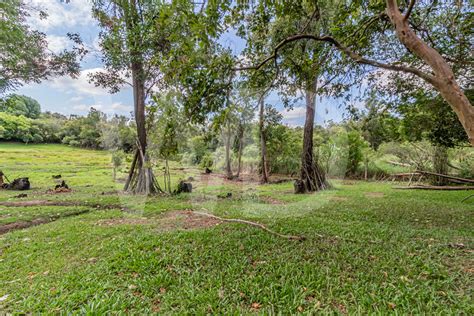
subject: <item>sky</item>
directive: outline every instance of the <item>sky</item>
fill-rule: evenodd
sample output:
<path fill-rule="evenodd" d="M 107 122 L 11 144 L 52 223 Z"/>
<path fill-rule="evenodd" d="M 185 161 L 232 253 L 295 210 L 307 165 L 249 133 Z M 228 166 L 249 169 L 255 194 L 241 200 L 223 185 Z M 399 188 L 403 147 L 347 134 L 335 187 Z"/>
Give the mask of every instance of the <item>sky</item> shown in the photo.
<path fill-rule="evenodd" d="M 81 64 L 81 74 L 76 80 L 69 77 L 59 77 L 37 84 L 31 84 L 25 85 L 14 92 L 32 97 L 40 102 L 43 111 L 51 111 L 68 115 L 73 114 L 85 115 L 92 106 L 108 115 L 119 114 L 128 116 L 133 109 L 132 91 L 130 87 L 125 88 L 116 94 L 112 94 L 89 83 L 87 75 L 102 69 L 98 44 L 99 27 L 91 14 L 91 5 L 89 0 L 72 0 L 67 4 L 58 0 L 25 0 L 29 4 L 39 8 L 48 14 L 48 19 L 40 19 L 38 15 L 34 14 L 27 20 L 32 28 L 44 32 L 47 36 L 48 48 L 56 53 L 73 45 L 66 36 L 67 33 L 78 33 L 92 52 L 85 57 Z M 278 95 L 275 91 L 267 97 L 266 102 L 271 104 L 277 108 L 283 116 L 283 123 L 292 126 L 300 126 L 304 124 L 305 110 L 304 99 L 297 102 L 290 111 L 284 108 Z M 321 98 L 317 100 L 316 113 L 316 124 L 322 124 L 329 121 L 340 121 L 344 112 L 341 101 L 330 98 Z M 245 45 L 244 41 L 229 31 L 224 34 L 220 40 L 223 45 L 231 48 L 235 55 L 239 55 Z"/>

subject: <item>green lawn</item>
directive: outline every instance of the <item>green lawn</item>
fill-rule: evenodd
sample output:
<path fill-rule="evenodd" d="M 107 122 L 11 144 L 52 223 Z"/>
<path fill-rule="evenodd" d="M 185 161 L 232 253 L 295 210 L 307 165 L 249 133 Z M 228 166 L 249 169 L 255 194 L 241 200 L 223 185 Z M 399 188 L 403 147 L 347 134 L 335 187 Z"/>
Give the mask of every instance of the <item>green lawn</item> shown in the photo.
<path fill-rule="evenodd" d="M 67 206 L 0 206 L 0 226 L 40 218 L 55 218 L 52 222 L 0 235 L 0 312 L 23 313 L 88 313 L 239 314 L 259 313 L 266 314 L 344 314 L 391 313 L 406 314 L 473 314 L 474 232 L 474 200 L 460 202 L 469 192 L 412 191 L 392 189 L 393 183 L 333 181 L 334 189 L 310 195 L 293 195 L 291 183 L 259 186 L 255 183 L 228 182 L 216 175 L 208 177 L 199 174 L 200 170 L 173 165 L 173 182 L 193 176 L 194 193 L 177 196 L 142 197 L 118 194 L 127 168 L 122 169 L 118 181 L 113 181 L 109 153 L 54 145 L 0 144 L 0 168 L 11 178 L 29 176 L 33 186 L 26 199 L 13 198 L 18 192 L 0 190 L 0 202 L 47 201 Z M 282 234 L 305 235 L 306 241 L 290 241 L 250 226 L 234 223 L 210 223 L 175 212 L 190 209 L 213 213 L 219 216 L 257 221 Z M 51 194 L 45 192 L 55 186 L 54 174 L 60 174 L 73 189 L 73 193 Z M 88 210 L 85 214 L 66 217 L 70 212 Z M 219 194 L 232 192 L 232 198 L 217 198 Z"/>

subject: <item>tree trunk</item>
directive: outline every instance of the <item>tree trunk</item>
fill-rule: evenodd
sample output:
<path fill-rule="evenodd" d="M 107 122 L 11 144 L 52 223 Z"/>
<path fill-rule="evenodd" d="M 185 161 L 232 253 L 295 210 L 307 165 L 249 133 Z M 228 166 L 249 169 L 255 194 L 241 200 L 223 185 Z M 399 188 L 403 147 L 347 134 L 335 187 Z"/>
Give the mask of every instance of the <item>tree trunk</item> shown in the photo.
<path fill-rule="evenodd" d="M 231 147 L 231 138 L 232 138 L 230 125 L 231 124 L 227 123 L 226 130 L 224 134 L 225 144 L 225 153 L 226 175 L 227 179 L 233 179 L 233 176 L 231 164 L 231 159 L 230 155 Z"/>
<path fill-rule="evenodd" d="M 243 124 L 239 124 L 238 139 L 239 143 L 238 154 L 238 168 L 236 176 L 238 179 L 240 176 L 241 168 L 241 164 L 243 148 L 244 129 L 245 128 L 241 125 Z"/>
<path fill-rule="evenodd" d="M 445 146 L 437 145 L 434 149 L 433 162 L 433 166 L 434 172 L 439 174 L 446 175 L 448 174 L 448 154 L 447 149 Z M 438 176 L 434 176 L 433 179 L 433 184 L 436 185 L 446 185 L 448 182 L 446 178 Z"/>
<path fill-rule="evenodd" d="M 315 108 L 317 85 L 317 76 L 309 86 L 306 92 L 306 114 L 303 141 L 303 149 L 301 159 L 300 184 L 301 185 L 295 186 L 295 193 L 299 193 L 312 192 L 325 189 L 329 187 L 324 170 L 319 166 L 318 162 L 314 160 L 313 145 L 313 133 L 315 117 Z"/>
<path fill-rule="evenodd" d="M 162 192 L 150 166 L 147 150 L 146 119 L 145 118 L 145 73 L 142 60 L 143 60 L 141 49 L 141 45 L 143 40 L 137 26 L 140 22 L 136 0 L 131 0 L 129 8 L 124 10 L 124 15 L 126 22 L 127 39 L 130 51 L 131 58 L 131 62 L 130 66 L 132 74 L 133 93 L 134 101 L 134 112 L 138 137 L 137 142 L 137 147 L 128 178 L 125 185 L 124 190 L 136 194 L 150 194 Z"/>
<path fill-rule="evenodd" d="M 387 6 L 387 14 L 391 22 L 395 28 L 396 34 L 402 44 L 412 53 L 429 65 L 434 75 L 430 80 L 424 79 L 434 86 L 448 103 L 457 115 L 468 136 L 471 145 L 474 146 L 474 108 L 471 104 L 454 77 L 454 73 L 449 65 L 439 53 L 420 38 L 416 34 L 409 25 L 408 18 L 402 15 L 398 7 L 397 0 L 386 0 Z"/>
<path fill-rule="evenodd" d="M 137 146 L 136 161 L 133 162 L 131 168 L 124 190 L 136 194 L 152 194 L 162 192 L 150 166 L 147 150 L 146 119 L 145 116 L 145 91 L 143 77 L 144 76 L 143 65 L 138 62 L 132 62 L 132 74 L 134 105 L 134 112 L 138 137 Z"/>
<path fill-rule="evenodd" d="M 259 131 L 260 135 L 261 155 L 261 183 L 268 183 L 269 179 L 268 170 L 267 151 L 266 142 L 266 135 L 264 123 L 265 108 L 264 101 L 264 97 L 262 96 L 260 100 L 259 109 Z"/>

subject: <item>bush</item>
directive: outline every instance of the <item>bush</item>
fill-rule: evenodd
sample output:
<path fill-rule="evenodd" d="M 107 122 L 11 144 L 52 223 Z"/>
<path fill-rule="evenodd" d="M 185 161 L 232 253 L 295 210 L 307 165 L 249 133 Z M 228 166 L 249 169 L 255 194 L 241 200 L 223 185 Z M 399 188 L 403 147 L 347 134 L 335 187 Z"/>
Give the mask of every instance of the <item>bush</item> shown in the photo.
<path fill-rule="evenodd" d="M 40 133 L 40 129 L 34 125 L 32 120 L 22 115 L 18 116 L 12 115 L 4 112 L 0 112 L 0 139 L 6 140 L 19 141 L 27 143 L 30 142 L 42 142 L 43 138 Z"/>

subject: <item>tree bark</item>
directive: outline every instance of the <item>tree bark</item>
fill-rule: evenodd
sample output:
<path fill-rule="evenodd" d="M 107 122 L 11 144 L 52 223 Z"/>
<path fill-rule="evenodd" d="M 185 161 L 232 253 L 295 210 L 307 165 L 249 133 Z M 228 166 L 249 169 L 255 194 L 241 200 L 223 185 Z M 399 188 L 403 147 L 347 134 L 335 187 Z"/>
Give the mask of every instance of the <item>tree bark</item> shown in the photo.
<path fill-rule="evenodd" d="M 439 145 L 435 146 L 434 150 L 433 159 L 433 166 L 434 172 L 443 175 L 447 175 L 448 173 L 448 154 L 447 149 L 445 146 Z M 446 185 L 448 181 L 445 177 L 438 176 L 434 176 L 433 179 L 433 184 L 436 185 Z"/>
<path fill-rule="evenodd" d="M 226 167 L 225 165 L 227 179 L 233 179 L 233 176 L 231 164 L 231 159 L 230 155 L 231 147 L 231 128 L 229 123 L 227 123 L 225 129 L 224 137 L 225 139 L 225 161 Z"/>
<path fill-rule="evenodd" d="M 317 83 L 318 77 L 316 76 L 313 82 L 309 84 L 306 93 L 306 113 L 304 129 L 303 144 L 303 149 L 301 159 L 300 181 L 302 185 L 299 187 L 305 191 L 303 192 L 295 192 L 298 193 L 312 192 L 325 189 L 329 187 L 324 170 L 319 166 L 318 162 L 314 160 L 313 145 L 313 135 L 315 116 L 315 105 L 317 93 Z"/>
<path fill-rule="evenodd" d="M 241 164 L 243 148 L 244 129 L 244 128 L 240 122 L 239 126 L 238 137 L 239 144 L 238 153 L 238 167 L 236 177 L 238 178 L 240 177 L 241 169 Z"/>
<path fill-rule="evenodd" d="M 407 21 L 409 16 L 403 16 L 398 7 L 397 0 L 386 0 L 387 6 L 387 14 L 391 22 L 395 28 L 396 34 L 402 44 L 412 53 L 429 65 L 434 74 L 431 80 L 424 79 L 434 86 L 448 103 L 457 115 L 468 136 L 471 145 L 474 146 L 474 108 L 466 96 L 457 82 L 451 68 L 438 51 L 431 47 L 420 38 L 416 34 Z"/>
<path fill-rule="evenodd" d="M 260 136 L 261 154 L 261 183 L 268 183 L 269 179 L 268 170 L 267 151 L 266 142 L 266 135 L 264 123 L 265 109 L 264 101 L 264 97 L 261 97 L 259 107 L 259 132 Z"/>

